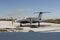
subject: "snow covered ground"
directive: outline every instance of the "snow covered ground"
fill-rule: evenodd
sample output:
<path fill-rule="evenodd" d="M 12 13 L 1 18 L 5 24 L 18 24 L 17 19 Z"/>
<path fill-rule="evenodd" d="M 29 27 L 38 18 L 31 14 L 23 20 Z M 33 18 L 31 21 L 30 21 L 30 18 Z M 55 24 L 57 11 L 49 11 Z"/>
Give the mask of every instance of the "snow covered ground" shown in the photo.
<path fill-rule="evenodd" d="M 16 28 L 17 24 L 18 25 L 20 24 L 16 22 L 13 23 L 13 26 L 11 21 L 0 21 L 0 28 Z"/>
<path fill-rule="evenodd" d="M 60 24 L 49 23 L 45 23 L 41 22 L 41 27 L 37 28 L 24 27 L 20 27 L 24 29 L 23 30 L 22 32 L 27 32 L 31 30 L 35 32 L 60 32 Z M 13 23 L 13 26 L 11 21 L 0 21 L 0 28 L 19 28 L 17 26 L 21 25 L 20 24 L 16 22 Z M 37 25 L 37 23 L 32 24 L 35 25 Z M 26 23 L 25 25 L 27 25 Z M 29 25 L 29 24 L 28 23 L 28 25 Z"/>

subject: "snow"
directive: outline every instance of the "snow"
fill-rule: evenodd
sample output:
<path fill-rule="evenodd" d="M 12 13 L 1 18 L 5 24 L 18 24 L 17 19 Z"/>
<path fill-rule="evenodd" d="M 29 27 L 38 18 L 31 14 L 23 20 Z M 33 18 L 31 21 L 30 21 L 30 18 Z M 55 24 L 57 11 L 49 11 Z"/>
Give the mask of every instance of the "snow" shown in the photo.
<path fill-rule="evenodd" d="M 37 28 L 24 27 L 20 27 L 24 29 L 22 32 L 27 32 L 31 30 L 33 30 L 35 32 L 60 32 L 60 24 L 49 23 L 45 23 L 41 22 L 40 25 L 41 23 L 41 27 Z M 16 27 L 20 25 L 20 23 L 14 22 L 12 26 L 12 22 L 10 21 L 0 21 L 0 28 L 18 28 Z M 37 23 L 32 24 L 35 25 L 37 25 Z M 26 23 L 25 25 L 27 25 Z M 29 25 L 29 24 L 28 23 L 28 25 Z"/>
<path fill-rule="evenodd" d="M 13 26 L 11 21 L 0 21 L 0 28 L 16 28 L 17 24 L 18 25 L 20 24 L 16 22 L 17 23 L 14 22 Z"/>

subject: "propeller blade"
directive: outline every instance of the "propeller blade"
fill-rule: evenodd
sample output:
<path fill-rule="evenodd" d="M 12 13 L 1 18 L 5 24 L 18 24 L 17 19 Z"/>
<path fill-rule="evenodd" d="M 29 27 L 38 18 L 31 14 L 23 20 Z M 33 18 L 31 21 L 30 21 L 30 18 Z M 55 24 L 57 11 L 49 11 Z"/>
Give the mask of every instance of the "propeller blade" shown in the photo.
<path fill-rule="evenodd" d="M 32 19 L 29 19 L 29 23 L 32 24 Z"/>

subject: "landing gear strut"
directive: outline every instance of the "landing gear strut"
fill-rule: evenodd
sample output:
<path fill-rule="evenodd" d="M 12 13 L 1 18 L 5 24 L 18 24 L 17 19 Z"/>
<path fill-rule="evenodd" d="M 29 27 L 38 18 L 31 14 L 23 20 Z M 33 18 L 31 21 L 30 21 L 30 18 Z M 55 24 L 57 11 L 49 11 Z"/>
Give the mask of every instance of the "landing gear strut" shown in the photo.
<path fill-rule="evenodd" d="M 40 22 L 38 22 L 38 27 L 40 27 Z"/>

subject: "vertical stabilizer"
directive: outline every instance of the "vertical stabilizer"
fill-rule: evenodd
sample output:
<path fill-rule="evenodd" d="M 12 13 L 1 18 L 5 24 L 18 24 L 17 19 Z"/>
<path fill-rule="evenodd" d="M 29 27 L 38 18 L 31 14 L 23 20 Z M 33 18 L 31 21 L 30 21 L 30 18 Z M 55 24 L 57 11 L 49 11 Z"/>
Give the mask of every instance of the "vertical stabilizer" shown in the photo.
<path fill-rule="evenodd" d="M 41 20 L 42 14 L 44 13 L 40 12 L 39 13 L 38 19 Z"/>

